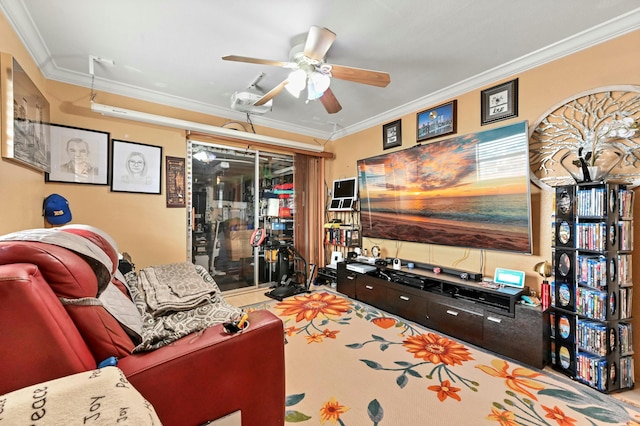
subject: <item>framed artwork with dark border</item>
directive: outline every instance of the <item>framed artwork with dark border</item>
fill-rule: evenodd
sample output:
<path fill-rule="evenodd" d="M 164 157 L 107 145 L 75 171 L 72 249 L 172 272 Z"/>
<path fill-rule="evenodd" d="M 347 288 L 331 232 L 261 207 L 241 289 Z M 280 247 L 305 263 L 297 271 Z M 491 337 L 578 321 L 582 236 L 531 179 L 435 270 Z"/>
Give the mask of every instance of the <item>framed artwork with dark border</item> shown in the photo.
<path fill-rule="evenodd" d="M 402 145 L 401 127 L 401 119 L 394 121 L 383 125 L 383 149 L 388 149 L 393 147 L 397 147 Z"/>
<path fill-rule="evenodd" d="M 455 134 L 457 130 L 457 99 L 443 104 L 417 113 L 417 142 L 426 140 L 450 134 Z"/>
<path fill-rule="evenodd" d="M 185 174 L 185 159 L 177 157 L 165 156 L 166 170 L 166 207 L 171 208 L 178 208 L 186 206 L 185 199 L 185 187 L 186 183 Z"/>
<path fill-rule="evenodd" d="M 48 124 L 51 142 L 51 170 L 45 176 L 45 182 L 64 182 L 82 184 L 109 185 L 109 147 L 110 133 L 106 132 L 54 124 Z"/>
<path fill-rule="evenodd" d="M 162 147 L 114 139 L 112 143 L 111 191 L 116 192 L 124 192 L 157 194 L 161 194 L 162 154 Z"/>
<path fill-rule="evenodd" d="M 484 125 L 495 122 L 518 116 L 518 78 L 509 81 L 485 90 L 481 91 L 481 125 Z"/>
<path fill-rule="evenodd" d="M 0 53 L 0 97 L 2 157 L 12 160 L 42 172 L 50 172 L 50 141 L 48 124 L 50 116 L 50 107 L 48 102 L 12 55 L 5 53 Z"/>

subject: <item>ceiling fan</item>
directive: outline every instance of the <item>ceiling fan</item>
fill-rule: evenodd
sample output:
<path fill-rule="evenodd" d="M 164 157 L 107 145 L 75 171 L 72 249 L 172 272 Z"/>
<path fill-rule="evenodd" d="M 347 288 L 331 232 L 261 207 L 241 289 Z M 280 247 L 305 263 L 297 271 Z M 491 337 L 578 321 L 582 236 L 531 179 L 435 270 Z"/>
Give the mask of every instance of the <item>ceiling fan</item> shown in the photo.
<path fill-rule="evenodd" d="M 308 100 L 319 99 L 329 114 L 337 113 L 342 107 L 329 87 L 331 77 L 349 81 L 381 87 L 386 87 L 390 81 L 389 73 L 326 63 L 325 58 L 327 52 L 335 40 L 336 34 L 325 28 L 317 26 L 312 26 L 307 35 L 305 42 L 294 45 L 290 53 L 290 61 L 287 62 L 232 55 L 222 57 L 223 60 L 278 66 L 293 69 L 287 78 L 253 104 L 257 106 L 263 105 L 279 94 L 284 88 L 297 97 L 306 86 Z"/>

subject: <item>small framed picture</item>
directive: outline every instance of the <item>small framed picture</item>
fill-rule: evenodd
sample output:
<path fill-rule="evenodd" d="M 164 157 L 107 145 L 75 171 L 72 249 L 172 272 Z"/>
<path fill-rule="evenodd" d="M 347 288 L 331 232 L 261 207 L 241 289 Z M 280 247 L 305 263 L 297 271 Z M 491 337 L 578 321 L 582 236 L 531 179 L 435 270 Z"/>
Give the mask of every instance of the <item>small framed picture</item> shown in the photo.
<path fill-rule="evenodd" d="M 457 133 L 457 99 L 447 103 L 428 109 L 417 114 L 417 142 L 434 138 L 445 135 Z"/>
<path fill-rule="evenodd" d="M 159 194 L 161 193 L 162 154 L 162 147 L 114 139 L 112 142 L 112 170 L 111 191 L 118 192 L 125 192 Z"/>
<path fill-rule="evenodd" d="M 518 116 L 518 78 L 482 91 L 481 94 L 481 125 L 485 125 L 494 122 Z"/>
<path fill-rule="evenodd" d="M 167 156 L 165 157 L 166 167 L 166 208 L 178 208 L 186 206 L 185 199 L 185 186 L 186 182 L 185 177 L 185 159 L 176 157 Z"/>
<path fill-rule="evenodd" d="M 110 133 L 106 132 L 54 124 L 48 124 L 51 143 L 51 169 L 49 173 L 45 173 L 45 182 L 64 182 L 81 184 L 109 185 L 109 145 Z"/>
<path fill-rule="evenodd" d="M 402 146 L 401 125 L 401 119 L 394 121 L 383 125 L 383 149 L 388 149 L 393 147 Z"/>

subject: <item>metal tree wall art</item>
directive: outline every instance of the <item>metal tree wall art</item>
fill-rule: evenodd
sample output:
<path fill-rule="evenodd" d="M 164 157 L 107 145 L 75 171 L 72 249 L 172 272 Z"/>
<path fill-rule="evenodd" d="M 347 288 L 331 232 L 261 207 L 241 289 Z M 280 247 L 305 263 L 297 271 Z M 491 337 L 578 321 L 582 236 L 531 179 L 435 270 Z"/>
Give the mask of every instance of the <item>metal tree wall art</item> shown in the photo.
<path fill-rule="evenodd" d="M 626 183 L 633 187 L 640 185 L 640 86 L 627 85 L 607 87 L 584 93 L 553 107 L 531 128 L 530 141 L 530 163 L 533 181 L 543 188 L 574 183 L 578 181 L 613 180 Z"/>

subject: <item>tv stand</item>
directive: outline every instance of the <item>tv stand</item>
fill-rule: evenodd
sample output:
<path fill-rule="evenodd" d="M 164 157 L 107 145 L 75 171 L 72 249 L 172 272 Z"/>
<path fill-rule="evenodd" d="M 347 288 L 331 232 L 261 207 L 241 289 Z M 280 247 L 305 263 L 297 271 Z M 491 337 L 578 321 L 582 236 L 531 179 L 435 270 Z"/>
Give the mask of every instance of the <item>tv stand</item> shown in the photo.
<path fill-rule="evenodd" d="M 465 275 L 464 279 L 457 273 L 434 273 L 432 269 L 421 264 L 412 269 L 393 270 L 384 266 L 378 266 L 367 274 L 349 270 L 346 261 L 337 264 L 337 290 L 347 296 L 361 301 L 455 338 L 463 340 L 537 368 L 543 368 L 548 358 L 548 340 L 545 336 L 548 325 L 548 314 L 539 307 L 530 307 L 518 303 L 521 295 L 526 290 L 489 288 L 481 282 L 470 279 L 471 275 Z"/>

